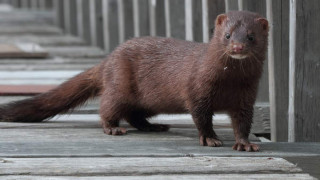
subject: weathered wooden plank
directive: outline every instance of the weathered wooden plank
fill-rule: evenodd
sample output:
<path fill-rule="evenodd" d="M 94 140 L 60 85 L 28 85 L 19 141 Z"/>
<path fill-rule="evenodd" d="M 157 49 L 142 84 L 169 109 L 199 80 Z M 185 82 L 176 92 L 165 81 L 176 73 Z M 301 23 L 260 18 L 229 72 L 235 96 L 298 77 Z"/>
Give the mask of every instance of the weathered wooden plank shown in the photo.
<path fill-rule="evenodd" d="M 291 126 L 290 115 L 294 118 L 293 122 L 294 127 L 292 129 L 294 138 L 292 139 L 289 134 L 289 141 L 315 142 L 313 141 L 320 142 L 320 110 L 319 112 L 320 103 L 320 50 L 319 52 L 320 43 L 317 39 L 319 38 L 317 31 L 320 27 L 319 19 L 320 17 L 319 10 L 320 12 L 320 1 L 303 1 L 299 0 L 290 2 L 296 3 L 296 14 L 291 16 L 292 20 L 296 17 L 296 37 L 295 48 L 294 45 L 294 39 L 292 38 L 294 34 L 290 32 L 290 64 L 289 68 L 293 68 L 289 75 L 289 80 L 294 80 L 289 82 L 289 99 L 294 100 L 288 102 L 295 106 L 293 110 L 289 108 L 289 131 L 290 133 Z M 291 55 L 295 55 L 295 63 L 292 63 Z M 294 11 L 293 7 L 291 5 L 290 9 Z M 295 28 L 290 23 L 290 27 Z M 294 91 L 290 90 L 294 87 Z"/>
<path fill-rule="evenodd" d="M 103 49 L 104 47 L 104 41 L 102 37 L 104 36 L 104 32 L 102 18 L 102 0 L 96 0 L 95 6 L 96 14 L 96 30 L 97 42 L 97 46 Z"/>
<path fill-rule="evenodd" d="M 84 45 L 84 41 L 79 38 L 73 36 L 65 35 L 47 35 L 49 36 L 41 35 L 1 35 L 0 38 L 0 42 L 3 43 L 25 42 L 35 43 L 39 44 L 43 46 L 49 46 L 47 45 L 54 46 L 52 45 L 61 46 L 82 45 Z"/>
<path fill-rule="evenodd" d="M 109 180 L 121 180 L 125 179 L 132 180 L 164 180 L 162 179 L 171 180 L 179 179 L 184 180 L 203 180 L 210 179 L 221 180 L 230 179 L 245 180 L 250 179 L 276 180 L 280 179 L 293 180 L 313 180 L 315 179 L 308 174 L 303 174 L 299 173 L 299 174 L 292 173 L 290 174 L 219 174 L 205 175 L 201 174 L 183 175 L 161 175 L 133 176 L 93 176 L 95 177 L 89 176 L 36 176 L 20 175 L 22 176 L 14 175 L 6 176 L 7 180 L 23 179 L 38 180 L 62 180 L 66 179 L 73 180 L 105 180 L 106 178 Z"/>
<path fill-rule="evenodd" d="M 90 27 L 90 33 L 91 45 L 96 46 L 97 46 L 97 28 L 96 23 L 97 19 L 96 18 L 96 1 L 89 1 L 89 11 Z"/>
<path fill-rule="evenodd" d="M 211 38 L 212 37 L 214 28 L 215 22 L 216 17 L 220 14 L 225 13 L 225 5 L 224 0 L 211 0 L 209 1 L 208 2 L 208 8 L 209 12 L 208 13 L 209 23 L 210 33 L 209 38 Z"/>
<path fill-rule="evenodd" d="M 201 3 L 202 19 L 202 36 L 203 36 L 202 40 L 204 43 L 208 43 L 209 41 L 209 22 L 208 11 L 209 13 L 208 4 L 208 0 L 202 0 Z"/>
<path fill-rule="evenodd" d="M 76 35 L 78 34 L 77 23 L 77 13 L 76 0 L 70 0 L 69 14 L 70 18 L 70 32 L 72 35 Z"/>
<path fill-rule="evenodd" d="M 193 41 L 194 40 L 193 27 L 193 8 L 192 10 L 193 5 L 193 1 L 191 0 L 185 0 L 185 4 L 183 5 L 185 5 L 184 9 L 185 9 L 185 39 L 189 41 Z"/>
<path fill-rule="evenodd" d="M 193 4 L 192 8 L 193 14 L 193 33 L 194 41 L 199 42 L 203 42 L 203 27 L 202 25 L 203 21 L 202 14 L 202 1 L 197 0 L 193 0 Z M 208 32 L 209 31 L 209 27 L 207 27 Z M 207 36 L 209 35 L 208 33 Z"/>
<path fill-rule="evenodd" d="M 184 7 L 185 1 L 183 0 L 175 0 L 173 1 L 169 1 L 170 3 L 170 9 L 171 21 L 175 23 L 172 23 L 171 26 L 171 33 L 172 37 L 181 39 L 185 39 L 185 16 L 184 11 L 178 10 L 176 9 L 181 9 L 179 8 Z"/>
<path fill-rule="evenodd" d="M 123 2 L 124 22 L 125 23 L 124 28 L 124 40 L 127 40 L 133 38 L 134 36 L 133 15 L 133 1 L 128 1 L 124 0 Z"/>
<path fill-rule="evenodd" d="M 20 35 L 25 34 L 42 35 L 61 35 L 62 33 L 61 29 L 58 28 L 54 26 L 48 25 L 12 25 L 8 26 L 0 26 L 0 35 Z"/>
<path fill-rule="evenodd" d="M 104 6 L 104 17 L 102 18 L 108 18 L 104 20 L 104 23 L 108 23 L 104 25 L 105 29 L 104 32 L 105 32 L 104 37 L 105 40 L 103 41 L 107 42 L 104 49 L 106 49 L 107 52 L 110 52 L 117 47 L 119 43 L 119 39 L 118 18 L 118 13 L 117 8 L 118 10 L 118 5 L 117 0 L 104 0 L 105 5 Z M 109 45 L 109 48 L 105 48 L 108 47 Z"/>
<path fill-rule="evenodd" d="M 73 58 L 77 58 L 75 57 L 82 58 L 100 58 L 102 59 L 106 57 L 106 52 L 99 48 L 90 46 L 77 46 L 61 47 L 55 46 L 57 47 L 45 47 L 46 50 L 53 56 L 59 56 Z"/>
<path fill-rule="evenodd" d="M 47 52 L 41 47 L 37 44 L 33 43 L 8 43 L 4 44 L 0 44 L 0 58 L 44 58 L 48 56 L 48 52 Z"/>
<path fill-rule="evenodd" d="M 6 175 L 47 175 L 51 176 L 58 175 L 72 175 L 70 176 L 81 175 L 147 175 L 153 174 L 155 173 L 164 175 L 171 174 L 188 174 L 199 173 L 210 174 L 222 172 L 227 173 L 256 173 L 271 172 L 294 173 L 301 172 L 301 169 L 281 158 L 251 157 L 188 157 L 166 158 L 139 157 L 125 158 L 115 158 L 109 157 L 111 158 L 2 158 L 2 166 L 0 166 L 0 173 Z"/>
<path fill-rule="evenodd" d="M 63 8 L 64 28 L 63 28 L 65 33 L 67 34 L 71 34 L 71 23 L 70 8 L 70 0 L 64 0 L 63 3 Z"/>
<path fill-rule="evenodd" d="M 149 4 L 149 11 L 148 9 L 149 15 L 149 23 L 150 35 L 152 36 L 156 36 L 156 0 L 150 0 L 148 6 Z"/>
<path fill-rule="evenodd" d="M 165 7 L 164 3 L 166 3 L 162 0 L 155 0 L 156 2 L 156 13 L 155 11 L 156 18 L 155 16 L 156 20 L 156 35 L 159 36 L 165 37 L 166 36 L 165 23 Z M 179 6 L 182 7 L 183 7 L 183 5 Z M 180 9 L 179 11 L 181 11 Z"/>
<path fill-rule="evenodd" d="M 88 44 L 92 43 L 91 42 L 90 27 L 90 21 L 89 2 L 91 1 L 84 0 L 82 1 L 83 19 L 83 28 L 84 26 L 83 33 L 83 38 L 87 43 Z"/>
<path fill-rule="evenodd" d="M 76 12 L 77 16 L 76 14 L 77 28 L 77 35 L 81 38 L 85 37 L 84 36 L 84 32 L 83 32 L 84 27 L 83 18 L 83 0 L 76 0 Z"/>
<path fill-rule="evenodd" d="M 45 64 L 50 65 L 47 70 L 50 70 L 51 66 L 59 64 L 71 64 L 69 63 L 76 64 L 91 64 L 92 66 L 102 61 L 104 59 L 98 58 L 79 58 L 65 57 L 67 58 L 61 57 L 49 57 L 44 60 L 45 59 L 37 59 L 39 58 L 33 59 L 35 58 L 22 59 L 18 58 L 14 59 L 7 59 L 3 58 L 0 62 L 1 66 L 5 66 L 6 65 L 10 66 L 29 65 L 33 65 L 35 66 Z"/>
<path fill-rule="evenodd" d="M 276 78 L 275 69 L 274 49 L 273 23 L 273 9 L 272 2 L 271 0 L 267 0 L 266 2 L 267 14 L 267 18 L 269 22 L 269 35 L 268 54 L 268 70 L 269 88 L 269 92 L 270 112 L 270 116 L 271 132 L 272 140 L 275 141 L 276 134 L 276 110 L 278 105 L 276 103 L 276 97 L 275 76 Z"/>
<path fill-rule="evenodd" d="M 101 127 L 99 123 L 100 117 L 97 113 L 98 112 L 96 108 L 96 113 L 92 114 L 78 114 L 77 111 L 75 113 L 66 115 L 59 115 L 50 120 L 49 119 L 49 123 L 2 123 L 0 127 L 1 129 L 12 128 L 25 128 L 23 127 L 32 128 L 59 128 L 57 127 L 64 128 L 87 128 L 91 127 L 95 128 L 99 128 Z M 194 122 L 192 120 L 190 115 L 185 114 L 183 115 L 158 115 L 149 119 L 149 123 L 162 123 L 171 125 L 172 128 L 195 128 Z M 230 119 L 225 115 L 218 115 L 214 118 L 213 123 L 214 128 L 231 128 Z M 125 127 L 129 127 L 128 123 L 121 121 L 120 125 Z M 4 104 L 4 102 L 9 102 L 1 97 L 0 104 Z M 254 140 L 258 140 L 252 136 L 250 137 Z M 21 97 L 16 99 L 22 99 Z"/>
<path fill-rule="evenodd" d="M 30 136 L 25 130 L 17 129 L 16 132 L 23 131 L 17 135 L 12 132 L 16 129 L 1 129 L 1 134 L 10 133 L 12 136 L 6 137 L 1 136 L 0 156 L 3 157 L 91 157 L 107 157 L 111 156 L 116 157 L 172 157 L 199 156 L 207 156 L 224 157 L 228 156 L 241 157 L 292 157 L 319 156 L 320 148 L 319 143 L 267 143 L 255 142 L 260 145 L 261 152 L 243 152 L 235 151 L 231 148 L 235 141 L 224 141 L 223 147 L 204 147 L 199 145 L 196 129 L 192 129 L 172 128 L 168 133 L 141 132 L 130 128 L 128 134 L 123 136 L 110 136 L 106 135 L 102 132 L 102 128 L 97 128 L 89 131 L 88 129 L 66 129 L 58 128 L 61 130 L 52 129 L 30 129 L 29 132 L 36 136 Z M 218 135 L 224 140 L 233 133 L 231 132 L 227 133 L 217 128 Z M 29 141 L 24 141 L 22 137 L 17 136 L 24 135 Z M 32 133 L 32 130 L 36 130 L 39 134 Z M 48 132 L 53 135 L 48 137 Z M 12 137 L 17 137 L 17 141 Z"/>
<path fill-rule="evenodd" d="M 289 41 L 289 29 L 288 31 L 289 23 L 289 1 L 272 1 L 273 5 L 273 34 L 275 39 L 274 44 L 275 72 L 275 83 L 276 105 L 277 103 L 276 112 L 276 128 L 275 130 L 276 136 L 272 135 L 272 141 L 287 141 L 288 139 L 288 82 L 289 66 L 288 62 L 289 57 L 288 53 L 289 51 L 288 47 Z"/>

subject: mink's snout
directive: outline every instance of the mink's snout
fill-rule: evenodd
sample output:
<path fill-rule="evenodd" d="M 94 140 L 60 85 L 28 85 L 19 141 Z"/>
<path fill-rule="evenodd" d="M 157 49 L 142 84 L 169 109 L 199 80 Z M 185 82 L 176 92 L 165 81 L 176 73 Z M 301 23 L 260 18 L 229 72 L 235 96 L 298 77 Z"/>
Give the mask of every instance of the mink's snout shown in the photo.
<path fill-rule="evenodd" d="M 245 47 L 244 44 L 240 43 L 232 43 L 231 46 L 232 52 L 235 53 L 242 53 Z"/>

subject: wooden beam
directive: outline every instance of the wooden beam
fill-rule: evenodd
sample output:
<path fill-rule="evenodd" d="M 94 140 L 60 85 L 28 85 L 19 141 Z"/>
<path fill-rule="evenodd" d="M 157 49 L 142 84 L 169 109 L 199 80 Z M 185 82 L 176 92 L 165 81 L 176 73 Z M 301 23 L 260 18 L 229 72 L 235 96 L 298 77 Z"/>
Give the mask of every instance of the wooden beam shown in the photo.
<path fill-rule="evenodd" d="M 296 53 L 295 55 L 296 47 L 296 0 L 290 0 L 290 11 L 289 22 L 290 20 L 289 29 L 289 80 L 289 99 L 288 120 L 288 141 L 290 142 L 294 142 L 296 141 L 295 132 L 296 127 L 295 126 L 295 88 L 296 84 L 295 79 L 295 70 L 296 58 L 295 60 Z"/>

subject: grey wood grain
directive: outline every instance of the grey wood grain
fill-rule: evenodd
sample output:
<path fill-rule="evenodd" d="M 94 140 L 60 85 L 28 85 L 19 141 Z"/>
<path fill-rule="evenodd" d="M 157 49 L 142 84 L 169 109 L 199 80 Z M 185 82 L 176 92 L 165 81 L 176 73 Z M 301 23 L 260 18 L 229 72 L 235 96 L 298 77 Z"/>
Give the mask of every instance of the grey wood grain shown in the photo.
<path fill-rule="evenodd" d="M 62 34 L 62 30 L 57 27 L 49 25 L 10 25 L 8 26 L 0 26 L 0 34 L 11 35 L 29 34 L 46 35 L 57 35 Z"/>
<path fill-rule="evenodd" d="M 3 157 L 27 157 L 31 158 L 36 157 L 171 157 L 200 156 L 229 157 L 306 157 L 319 156 L 320 149 L 320 145 L 316 143 L 259 143 L 261 150 L 260 152 L 241 152 L 232 150 L 233 141 L 224 141 L 224 145 L 221 147 L 206 147 L 200 146 L 197 139 L 189 139 L 185 132 L 173 131 L 171 136 L 166 137 L 160 133 L 144 133 L 136 131 L 132 131 L 126 136 L 111 136 L 103 135 L 102 130 L 97 129 L 96 134 L 103 137 L 99 140 L 94 137 L 88 137 L 85 141 L 78 138 L 73 140 L 72 138 L 66 139 L 69 136 L 62 137 L 57 141 L 42 141 L 9 142 L 2 138 L 1 137 L 0 156 Z M 180 138 L 174 137 L 173 135 L 180 135 Z M 39 135 L 33 139 L 39 138 L 42 135 Z M 193 135 L 194 137 L 197 133 L 195 131 Z M 152 137 L 156 139 L 151 139 Z"/>
<path fill-rule="evenodd" d="M 244 180 L 251 179 L 276 180 L 280 179 L 293 180 L 313 180 L 315 179 L 308 174 L 304 174 L 300 173 L 298 174 L 294 173 L 286 174 L 275 174 L 217 174 L 205 175 L 201 174 L 175 175 L 158 175 L 136 176 L 81 176 L 34 176 L 22 175 L 20 176 L 16 175 L 12 175 L 4 177 L 4 179 L 9 180 L 14 180 L 18 179 L 25 180 L 62 180 L 66 179 L 71 180 L 105 180 L 106 178 L 109 180 L 121 180 L 125 179 L 132 180 L 164 180 L 162 179 L 171 180 L 179 179 L 184 180 L 204 180 L 211 179 L 220 180 L 231 179 Z"/>
<path fill-rule="evenodd" d="M 177 38 L 180 39 L 185 39 L 185 22 L 184 11 L 182 10 L 177 10 L 178 8 L 183 7 L 184 7 L 184 0 L 175 0 L 173 1 L 169 1 L 170 5 L 170 10 L 171 26 L 171 37 Z"/>
<path fill-rule="evenodd" d="M 199 173 L 210 174 L 222 172 L 227 173 L 261 173 L 265 172 L 284 173 L 294 173 L 301 172 L 301 169 L 281 158 L 251 157 L 191 157 L 161 158 L 143 157 L 121 158 L 119 157 L 115 158 L 111 157 L 109 158 L 2 158 L 1 160 L 0 173 L 4 175 L 43 175 L 50 176 L 58 175 L 62 176 L 89 175 L 148 175 L 157 173 L 162 175 L 173 174 L 186 174 Z"/>
<path fill-rule="evenodd" d="M 275 98 L 277 106 L 276 109 L 276 119 L 275 123 L 276 129 L 274 130 L 275 134 L 271 136 L 273 141 L 288 141 L 288 72 L 289 65 L 288 62 L 289 57 L 288 55 L 289 31 L 288 29 L 289 25 L 288 18 L 289 14 L 288 10 L 289 8 L 288 1 L 272 1 L 273 5 L 273 23 L 274 45 L 274 52 L 275 64 L 274 68 L 275 74 L 275 90 L 276 98 Z"/>
<path fill-rule="evenodd" d="M 52 35 L 46 36 L 42 35 L 1 35 L 0 38 L 0 42 L 3 43 L 22 42 L 27 42 L 36 43 L 45 46 L 49 46 L 47 45 L 54 46 L 52 45 L 61 46 L 65 46 L 80 45 L 84 45 L 84 41 L 79 38 L 73 36 L 63 35 Z"/>
<path fill-rule="evenodd" d="M 49 53 L 52 56 L 68 57 L 77 58 L 105 58 L 107 53 L 101 49 L 96 47 L 88 46 L 70 46 L 66 47 L 56 46 L 51 46 L 49 47 L 45 47 L 45 48 Z"/>
<path fill-rule="evenodd" d="M 296 24 L 297 22 L 296 35 L 296 47 L 295 51 L 296 61 L 295 80 L 296 80 L 294 97 L 295 101 L 294 105 L 295 109 L 294 113 L 295 119 L 295 141 L 311 142 L 313 141 L 320 142 L 320 113 L 319 109 L 320 105 L 320 55 L 319 47 L 320 47 L 319 35 L 316 29 L 320 29 L 320 25 L 319 21 L 320 15 L 318 12 L 320 11 L 320 1 L 304 1 L 298 0 L 296 5 L 297 9 Z"/>

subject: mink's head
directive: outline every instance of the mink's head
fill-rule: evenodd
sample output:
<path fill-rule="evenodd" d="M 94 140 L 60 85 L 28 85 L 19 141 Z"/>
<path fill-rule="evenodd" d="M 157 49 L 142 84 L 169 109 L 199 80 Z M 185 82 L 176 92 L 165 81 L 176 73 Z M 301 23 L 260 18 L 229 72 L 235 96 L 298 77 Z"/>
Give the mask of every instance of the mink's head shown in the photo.
<path fill-rule="evenodd" d="M 214 37 L 212 43 L 221 48 L 224 48 L 220 51 L 222 51 L 228 56 L 234 59 L 245 59 L 251 57 L 257 58 L 263 60 L 266 52 L 268 41 L 268 35 L 269 27 L 268 22 L 266 19 L 255 13 L 244 11 L 233 11 L 226 14 L 219 15 L 216 19 Z"/>

